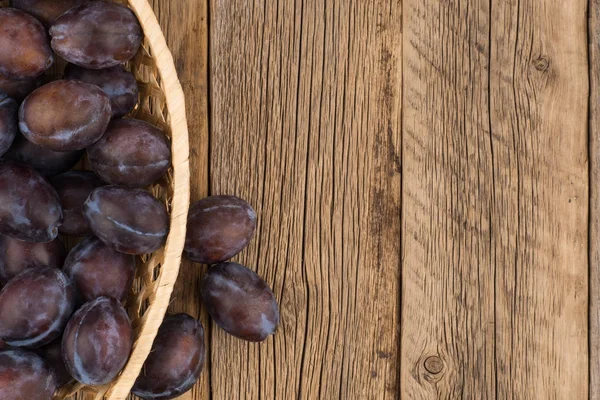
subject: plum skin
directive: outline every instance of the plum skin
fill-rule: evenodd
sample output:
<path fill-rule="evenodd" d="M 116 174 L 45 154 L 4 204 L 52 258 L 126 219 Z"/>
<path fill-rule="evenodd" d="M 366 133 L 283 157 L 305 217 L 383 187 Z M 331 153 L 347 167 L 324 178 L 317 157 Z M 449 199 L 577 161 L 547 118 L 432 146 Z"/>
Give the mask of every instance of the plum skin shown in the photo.
<path fill-rule="evenodd" d="M 204 330 L 199 321 L 186 314 L 177 314 L 165 317 L 154 341 L 152 349 L 142 368 L 141 372 L 132 389 L 132 393 L 146 400 L 166 400 L 175 398 L 190 390 L 198 380 L 204 366 L 205 358 Z"/>
<path fill-rule="evenodd" d="M 2 159 L 8 161 L 24 164 L 29 166 L 45 177 L 52 177 L 62 173 L 74 167 L 81 158 L 84 152 L 83 150 L 68 152 L 56 152 L 42 146 L 37 145 L 28 141 L 23 135 L 18 134 L 9 150 L 4 155 Z"/>
<path fill-rule="evenodd" d="M 68 235 L 83 235 L 90 232 L 89 224 L 82 211 L 83 204 L 87 199 L 91 191 L 106 184 L 91 171 L 69 171 L 55 177 L 50 181 L 60 198 L 63 209 L 63 223 L 59 228 L 59 232 Z"/>
<path fill-rule="evenodd" d="M 0 284 L 6 284 L 8 281 L 27 269 L 47 266 L 60 269 L 64 263 L 66 253 L 63 243 L 59 238 L 47 243 L 31 243 L 18 240 L 4 235 L 0 235 Z"/>
<path fill-rule="evenodd" d="M 113 118 L 122 117 L 132 111 L 138 101 L 139 91 L 136 79 L 132 73 L 127 71 L 120 65 L 104 69 L 90 69 L 81 67 L 74 64 L 68 64 L 65 70 L 64 79 L 78 80 L 98 86 L 109 96 Z"/>
<path fill-rule="evenodd" d="M 49 31 L 51 38 L 51 46 L 56 53 L 71 63 L 87 68 L 98 69 L 107 68 L 124 63 L 135 56 L 140 46 L 143 35 L 142 29 L 134 13 L 128 8 L 119 4 L 103 1 L 91 1 L 70 9 L 55 21 Z"/>
<path fill-rule="evenodd" d="M 233 257 L 246 247 L 253 237 L 256 227 L 256 214 L 252 207 L 245 201 L 237 197 L 220 195 L 207 197 L 193 204 L 190 208 L 188 217 L 185 250 L 187 257 L 193 261 L 208 264 L 223 262 Z"/>
<path fill-rule="evenodd" d="M 0 292 L 0 337 L 10 346 L 33 348 L 44 346 L 60 336 L 74 308 L 74 296 L 73 289 L 67 276 L 61 271 L 55 268 L 47 267 L 26 270 L 11 280 Z M 33 292 L 37 296 L 32 296 Z"/>
<path fill-rule="evenodd" d="M 125 310 L 117 300 L 107 297 L 99 297 L 85 304 L 71 317 L 64 331 L 62 342 L 62 353 L 67 369 L 78 382 L 88 385 L 102 385 L 108 383 L 114 379 L 124 367 L 130 355 L 133 343 L 133 334 L 130 320 Z"/>
<path fill-rule="evenodd" d="M 18 105 L 16 101 L 10 97 L 0 89 L 0 156 L 7 152 L 12 144 L 18 132 Z"/>
<path fill-rule="evenodd" d="M 80 81 L 70 80 L 55 80 L 35 90 L 24 100 L 19 109 L 19 128 L 22 134 L 31 142 L 58 152 L 68 152 L 82 150 L 96 142 L 104 133 L 111 119 L 111 113 L 110 100 L 104 91 L 97 86 Z"/>
<path fill-rule="evenodd" d="M 203 303 L 206 307 L 210 315 L 217 325 L 230 334 L 244 340 L 255 342 L 263 341 L 270 335 L 274 334 L 279 323 L 279 310 L 275 296 L 264 280 L 253 271 L 237 263 L 227 262 L 210 267 L 201 282 L 200 291 Z"/>
<path fill-rule="evenodd" d="M 36 349 L 35 352 L 51 366 L 55 375 L 57 386 L 60 387 L 68 383 L 73 379 L 66 367 L 62 358 L 61 338 L 55 340 L 51 343 L 43 347 Z"/>
<path fill-rule="evenodd" d="M 0 398 L 3 400 L 22 400 L 26 399 L 37 400 L 51 400 L 57 387 L 56 379 L 53 371 L 49 364 L 37 355 L 31 352 L 19 349 L 13 349 L 0 351 Z"/>
<path fill-rule="evenodd" d="M 82 301 L 86 302 L 102 296 L 112 297 L 120 301 L 125 299 L 132 285 L 135 273 L 135 256 L 120 253 L 105 244 L 94 236 L 88 236 L 71 250 L 64 264 L 63 270 L 74 284 L 77 297 Z"/>
<path fill-rule="evenodd" d="M 38 20 L 23 11 L 12 8 L 0 8 L 0 74 L 12 79 L 19 79 L 34 78 L 40 75 L 53 64 L 54 58 L 52 51 L 48 43 L 48 36 L 44 27 Z M 14 57 L 15 54 L 23 54 L 25 57 Z"/>
<path fill-rule="evenodd" d="M 58 234 L 58 229 L 63 219 L 62 209 L 58 195 L 53 187 L 37 172 L 31 168 L 21 164 L 6 161 L 0 163 L 0 233 L 4 234 L 23 241 L 45 243 L 54 240 Z M 35 203 L 35 207 L 27 206 Z"/>
<path fill-rule="evenodd" d="M 102 138 L 87 149 L 88 158 L 95 173 L 109 183 L 131 187 L 145 187 L 155 182 L 167 172 L 171 163 L 171 153 L 169 141 L 163 131 L 152 125 L 143 121 L 134 119 L 122 119 L 111 122 Z"/>
<path fill-rule="evenodd" d="M 94 189 L 84 204 L 83 211 L 94 234 L 105 243 L 126 254 L 144 254 L 151 253 L 157 250 L 165 243 L 169 228 L 169 217 L 164 205 L 146 191 L 139 189 L 134 189 L 118 186 L 106 186 Z"/>

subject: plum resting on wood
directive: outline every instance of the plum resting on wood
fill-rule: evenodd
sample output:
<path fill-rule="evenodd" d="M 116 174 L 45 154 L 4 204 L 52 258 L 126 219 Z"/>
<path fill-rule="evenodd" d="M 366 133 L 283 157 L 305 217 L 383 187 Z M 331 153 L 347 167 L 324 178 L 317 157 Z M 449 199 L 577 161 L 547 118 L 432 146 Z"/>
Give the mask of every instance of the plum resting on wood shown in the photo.
<path fill-rule="evenodd" d="M 191 206 L 188 217 L 185 250 L 188 257 L 193 261 L 209 264 L 225 261 L 236 255 L 247 246 L 254 234 L 256 227 L 256 214 L 253 209 L 246 201 L 234 196 L 212 196 L 201 200 Z"/>
<path fill-rule="evenodd" d="M 266 283 L 253 271 L 237 263 L 228 262 L 213 266 L 208 270 L 201 282 L 201 291 L 202 300 L 210 315 L 217 325 L 232 335 L 245 340 L 255 342 L 263 341 L 270 335 L 274 334 L 279 323 L 279 309 L 274 295 Z"/>
<path fill-rule="evenodd" d="M 142 368 L 141 372 L 132 389 L 133 394 L 146 400 L 159 400 L 173 399 L 188 391 L 197 382 L 204 365 L 205 357 L 204 331 L 201 323 L 185 313 L 165 317 L 154 341 L 152 349 Z"/>

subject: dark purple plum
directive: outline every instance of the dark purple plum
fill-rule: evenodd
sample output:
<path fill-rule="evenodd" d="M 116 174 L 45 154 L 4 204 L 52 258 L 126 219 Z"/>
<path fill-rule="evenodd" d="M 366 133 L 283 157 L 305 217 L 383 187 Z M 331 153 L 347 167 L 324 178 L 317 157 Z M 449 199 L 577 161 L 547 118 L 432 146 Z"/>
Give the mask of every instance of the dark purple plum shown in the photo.
<path fill-rule="evenodd" d="M 165 243 L 169 228 L 169 217 L 164 205 L 146 191 L 139 189 L 131 189 L 119 186 L 105 186 L 96 189 L 92 192 L 83 207 L 84 214 L 88 220 L 93 233 L 105 243 L 113 247 L 120 252 L 128 254 L 144 254 L 151 253 L 157 250 Z"/>
<path fill-rule="evenodd" d="M 60 338 L 41 348 L 35 350 L 35 352 L 47 362 L 52 368 L 55 374 L 57 386 L 60 387 L 68 383 L 73 379 L 66 367 L 62 357 L 61 344 L 62 340 Z"/>
<path fill-rule="evenodd" d="M 59 55 L 69 62 L 83 67 L 97 69 L 107 68 L 124 63 L 133 57 L 139 49 L 143 35 L 142 29 L 134 13 L 128 8 L 122 5 L 111 2 L 99 1 L 92 1 L 72 8 L 56 20 L 50 29 L 50 34 L 52 38 L 51 46 Z"/>
<path fill-rule="evenodd" d="M 0 292 L 0 337 L 10 346 L 34 348 L 44 346 L 60 336 L 74 308 L 74 293 L 68 277 L 59 269 L 48 267 L 42 267 L 27 270 L 12 279 Z"/>
<path fill-rule="evenodd" d="M 18 105 L 16 101 L 11 98 L 0 89 L 0 156 L 7 152 L 12 144 L 18 132 Z"/>
<path fill-rule="evenodd" d="M 95 237 L 89 236 L 72 249 L 67 258 L 63 269 L 73 282 L 78 298 L 86 302 L 102 296 L 112 297 L 121 301 L 125 299 L 132 285 L 135 273 L 135 256 L 118 252 Z"/>
<path fill-rule="evenodd" d="M 45 243 L 54 240 L 58 234 L 58 229 L 62 222 L 63 217 L 59 198 L 54 188 L 38 173 L 30 167 L 19 164 L 0 162 L 0 234 L 4 234 L 23 241 Z"/>
<path fill-rule="evenodd" d="M 246 247 L 252 238 L 256 228 L 256 214 L 252 207 L 245 201 L 234 196 L 211 196 L 197 202 L 191 206 L 188 217 L 185 250 L 188 258 L 196 262 L 210 264 L 221 262 L 230 259 Z"/>
<path fill-rule="evenodd" d="M 205 358 L 204 330 L 199 321 L 186 314 L 178 314 L 165 317 L 154 341 L 152 349 L 142 368 L 141 372 L 132 389 L 133 394 L 146 400 L 162 400 L 173 399 L 190 390 L 198 380 L 204 366 Z"/>
<path fill-rule="evenodd" d="M 83 205 L 93 190 L 106 184 L 92 172 L 88 171 L 69 171 L 53 178 L 50 182 L 56 190 L 59 196 L 63 210 L 63 224 L 59 227 L 59 232 L 68 235 L 83 235 L 90 232 L 89 224 L 83 214 L 82 209 Z"/>
<path fill-rule="evenodd" d="M 163 132 L 154 126 L 142 121 L 134 119 L 124 119 L 112 121 L 103 137 L 87 150 L 88 157 L 95 173 L 106 181 L 112 184 L 133 187 L 142 187 L 150 185 L 165 174 L 171 164 L 171 155 L 169 141 Z"/>
<path fill-rule="evenodd" d="M 274 334 L 279 323 L 279 309 L 274 294 L 262 278 L 253 271 L 237 263 L 229 262 L 213 266 L 208 270 L 201 282 L 201 295 L 203 303 L 216 324 L 232 335 L 245 340 L 253 342 L 263 341 L 270 335 Z"/>
<path fill-rule="evenodd" d="M 11 7 L 24 11 L 32 15 L 47 26 L 51 25 L 58 17 L 71 8 L 86 1 L 87 0 L 10 0 Z"/>
<path fill-rule="evenodd" d="M 0 399 L 5 400 L 51 400 L 57 387 L 55 375 L 49 364 L 40 357 L 32 352 L 19 349 L 8 350 L 0 351 Z"/>
<path fill-rule="evenodd" d="M 22 11 L 12 8 L 0 8 L 0 74 L 15 79 L 33 78 L 39 76 L 53 64 L 54 57 L 48 42 L 48 36 L 44 27 L 40 22 L 30 15 Z"/>
<path fill-rule="evenodd" d="M 112 381 L 124 367 L 130 355 L 133 341 L 133 335 L 130 320 L 125 310 L 116 299 L 105 297 L 100 297 L 83 305 L 73 316 L 69 321 L 65 330 L 62 341 L 62 355 L 68 370 L 75 379 L 81 383 L 89 385 L 101 385 Z"/>
<path fill-rule="evenodd" d="M 13 99 L 19 103 L 23 101 L 32 91 L 39 87 L 42 83 L 41 77 L 24 79 L 13 79 L 6 76 L 0 74 L 0 91 L 4 91 L 9 97 Z"/>
<path fill-rule="evenodd" d="M 103 134 L 111 120 L 111 111 L 109 98 L 98 86 L 75 80 L 58 80 L 49 83 L 35 90 L 22 103 L 19 110 L 19 127 L 22 133 L 29 141 L 56 151 L 69 152 L 83 149 L 95 143 Z"/>
<path fill-rule="evenodd" d="M 83 156 L 84 150 L 69 152 L 56 152 L 45 147 L 30 142 L 21 135 L 17 135 L 15 140 L 8 152 L 4 154 L 3 159 L 28 165 L 46 177 L 51 177 L 64 172 L 74 167 Z"/>
<path fill-rule="evenodd" d="M 138 86 L 135 78 L 132 73 L 127 71 L 120 65 L 104 69 L 91 69 L 80 67 L 74 64 L 68 64 L 66 68 L 64 78 L 78 80 L 99 86 L 109 97 L 113 117 L 121 117 L 132 111 L 138 101 Z"/>
<path fill-rule="evenodd" d="M 4 235 L 0 235 L 0 284 L 6 284 L 8 281 L 27 269 L 46 266 L 61 269 L 65 258 L 65 249 L 61 240 L 57 238 L 51 242 L 45 243 L 30 243 L 11 238 Z"/>

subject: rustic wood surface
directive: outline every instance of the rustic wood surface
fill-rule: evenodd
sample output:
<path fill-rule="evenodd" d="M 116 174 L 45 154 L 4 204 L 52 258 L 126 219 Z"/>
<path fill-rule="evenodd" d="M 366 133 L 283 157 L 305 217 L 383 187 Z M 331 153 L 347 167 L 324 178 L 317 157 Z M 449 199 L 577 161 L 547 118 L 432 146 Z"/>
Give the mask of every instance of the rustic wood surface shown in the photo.
<path fill-rule="evenodd" d="M 403 227 L 403 277 L 401 383 L 401 398 L 449 398 L 586 399 L 588 394 L 588 164 L 587 125 L 588 88 L 586 2 L 582 0 L 563 2 L 530 0 L 491 2 L 484 0 L 470 1 L 404 0 L 404 12 Z"/>
<path fill-rule="evenodd" d="M 201 317 L 207 332 L 209 362 L 198 385 L 181 399 L 507 399 L 600 399 L 599 315 L 600 293 L 599 198 L 590 181 L 600 177 L 600 151 L 594 129 L 600 67 L 589 72 L 588 58 L 598 66 L 600 11 L 596 0 L 588 7 L 587 1 L 515 0 L 502 1 L 378 0 L 151 0 L 175 58 L 186 95 L 192 154 L 192 201 L 211 194 L 236 194 L 250 201 L 259 213 L 259 226 L 253 243 L 237 259 L 265 277 L 281 304 L 282 320 L 278 334 L 262 344 L 248 344 L 230 337 L 209 322 L 198 300 L 198 283 L 204 267 L 185 262 L 171 309 Z M 592 112 L 588 133 L 588 104 L 591 86 Z"/>
<path fill-rule="evenodd" d="M 590 185 L 590 273 L 589 277 L 590 311 L 589 319 L 590 323 L 590 400 L 600 400 L 600 187 L 596 182 L 600 182 L 600 132 L 600 68 L 596 67 L 600 65 L 600 0 L 590 0 L 589 5 L 588 36 L 589 34 L 590 108 L 589 128 L 590 150 L 590 183 L 596 183 Z"/>

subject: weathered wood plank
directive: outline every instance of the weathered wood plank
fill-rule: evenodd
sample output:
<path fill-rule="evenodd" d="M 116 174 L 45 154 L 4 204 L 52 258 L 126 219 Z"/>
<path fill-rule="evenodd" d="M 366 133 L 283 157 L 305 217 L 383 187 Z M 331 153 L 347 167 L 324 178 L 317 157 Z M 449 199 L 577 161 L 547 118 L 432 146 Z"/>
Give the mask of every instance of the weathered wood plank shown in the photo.
<path fill-rule="evenodd" d="M 590 272 L 589 279 L 590 307 L 589 311 L 590 327 L 590 400 L 600 400 L 600 183 L 600 80 L 600 0 L 589 0 L 588 20 L 590 97 L 589 139 L 590 153 Z"/>
<path fill-rule="evenodd" d="M 401 3 L 397 1 L 353 0 L 329 3 L 316 0 L 210 1 L 211 53 L 211 123 L 210 179 L 212 194 L 235 194 L 249 200 L 257 210 L 260 220 L 255 240 L 237 259 L 260 273 L 273 288 L 281 306 L 282 322 L 278 333 L 262 345 L 248 344 L 225 335 L 221 330 L 213 326 L 211 375 L 214 399 L 396 398 L 397 392 L 399 316 L 400 231 Z"/>
<path fill-rule="evenodd" d="M 425 1 L 407 0 L 405 4 L 403 158 L 403 314 L 401 398 L 586 398 L 588 390 L 587 361 L 587 209 L 588 205 L 587 146 L 587 86 L 585 2 L 518 1 L 496 2 Z"/>

